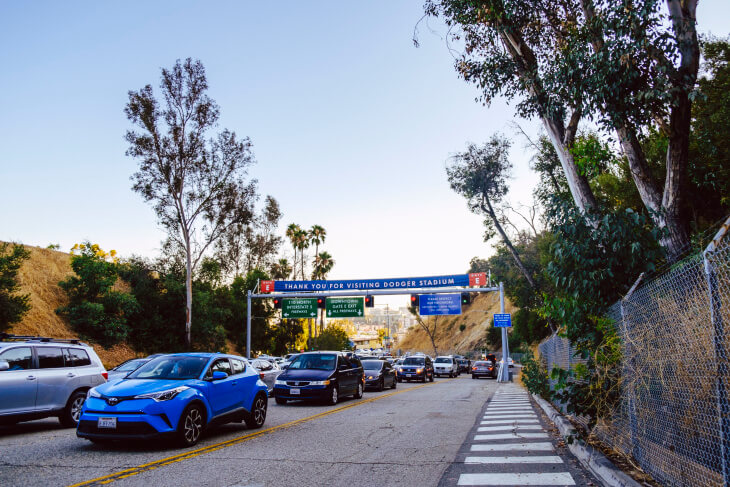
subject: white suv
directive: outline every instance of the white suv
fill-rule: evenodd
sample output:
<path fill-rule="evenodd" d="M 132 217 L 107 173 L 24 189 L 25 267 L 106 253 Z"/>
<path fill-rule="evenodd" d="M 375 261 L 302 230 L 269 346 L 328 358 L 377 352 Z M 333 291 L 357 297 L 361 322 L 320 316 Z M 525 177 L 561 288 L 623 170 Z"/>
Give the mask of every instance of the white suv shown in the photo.
<path fill-rule="evenodd" d="M 77 340 L 63 340 L 40 337 L 31 337 L 11 335 L 0 333 L 0 388 L 3 398 L 0 402 L 0 424 L 10 424 L 53 416 L 57 416 L 62 425 L 70 427 L 77 425 L 87 392 L 90 388 L 106 382 L 108 375 L 99 358 L 91 347 Z"/>
<path fill-rule="evenodd" d="M 457 360 L 450 356 L 438 356 L 434 361 L 434 373 L 436 376 L 447 375 L 450 377 L 455 377 L 459 375 L 459 368 Z"/>

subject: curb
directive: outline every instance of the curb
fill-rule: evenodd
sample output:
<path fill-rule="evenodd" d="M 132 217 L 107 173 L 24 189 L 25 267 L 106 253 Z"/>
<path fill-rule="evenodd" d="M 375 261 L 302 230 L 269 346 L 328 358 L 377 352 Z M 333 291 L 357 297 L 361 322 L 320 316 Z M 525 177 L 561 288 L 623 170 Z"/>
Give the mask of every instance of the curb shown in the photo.
<path fill-rule="evenodd" d="M 570 451 L 581 463 L 588 470 L 602 483 L 604 487 L 643 487 L 639 483 L 619 469 L 606 457 L 600 452 L 589 445 L 575 442 L 566 445 Z M 549 403 L 539 396 L 532 394 L 532 396 L 550 419 L 558 428 L 561 434 L 565 437 L 572 435 L 575 431 L 571 423 L 566 419 Z"/>

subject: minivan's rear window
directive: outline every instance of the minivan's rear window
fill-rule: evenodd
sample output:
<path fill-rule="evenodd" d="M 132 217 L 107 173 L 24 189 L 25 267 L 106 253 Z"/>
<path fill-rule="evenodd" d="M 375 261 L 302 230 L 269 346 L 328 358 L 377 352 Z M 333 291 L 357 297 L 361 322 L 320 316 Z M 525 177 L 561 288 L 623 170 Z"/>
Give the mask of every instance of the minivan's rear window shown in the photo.
<path fill-rule="evenodd" d="M 91 361 L 87 352 L 82 349 L 77 349 L 71 348 L 67 349 L 71 363 L 66 365 L 75 367 L 91 365 Z"/>
<path fill-rule="evenodd" d="M 443 357 L 439 358 L 437 358 L 435 359 L 435 363 L 452 363 L 452 359 Z"/>

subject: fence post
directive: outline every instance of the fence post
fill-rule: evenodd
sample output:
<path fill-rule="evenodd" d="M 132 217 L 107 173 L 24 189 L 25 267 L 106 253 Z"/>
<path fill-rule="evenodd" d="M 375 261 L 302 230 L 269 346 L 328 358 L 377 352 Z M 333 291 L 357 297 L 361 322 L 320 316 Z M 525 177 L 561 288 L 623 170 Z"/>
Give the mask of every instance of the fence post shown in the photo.
<path fill-rule="evenodd" d="M 721 433 L 721 454 L 723 482 L 726 487 L 730 485 L 730 402 L 727 396 L 729 371 L 730 364 L 725 346 L 725 333 L 722 312 L 722 306 L 717 275 L 711 258 L 715 253 L 720 242 L 725 236 L 730 225 L 729 217 L 703 253 L 704 269 L 708 285 L 708 294 L 710 305 L 710 316 L 714 334 L 714 349 L 717 377 L 716 386 L 718 419 Z"/>
<path fill-rule="evenodd" d="M 639 462 L 642 450 L 639 448 L 638 439 L 637 410 L 636 406 L 635 373 L 636 369 L 635 364 L 635 352 L 630 348 L 629 332 L 628 321 L 625 314 L 624 304 L 632 295 L 643 279 L 645 274 L 642 272 L 628 292 L 619 302 L 621 318 L 621 326 L 623 335 L 622 340 L 624 347 L 624 360 L 628 359 L 628 366 L 623 369 L 626 374 L 627 370 L 631 375 L 629 376 L 628 397 L 628 410 L 631 440 L 631 454 Z"/>

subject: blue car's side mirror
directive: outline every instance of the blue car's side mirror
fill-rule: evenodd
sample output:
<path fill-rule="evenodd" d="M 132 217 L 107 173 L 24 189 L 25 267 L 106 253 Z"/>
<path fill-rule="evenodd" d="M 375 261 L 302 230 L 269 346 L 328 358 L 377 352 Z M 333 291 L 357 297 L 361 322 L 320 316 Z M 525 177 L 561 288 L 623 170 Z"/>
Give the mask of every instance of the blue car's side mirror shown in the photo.
<path fill-rule="evenodd" d="M 224 372 L 220 371 L 214 371 L 212 375 L 212 380 L 215 381 L 227 378 L 228 376 L 228 374 Z"/>

